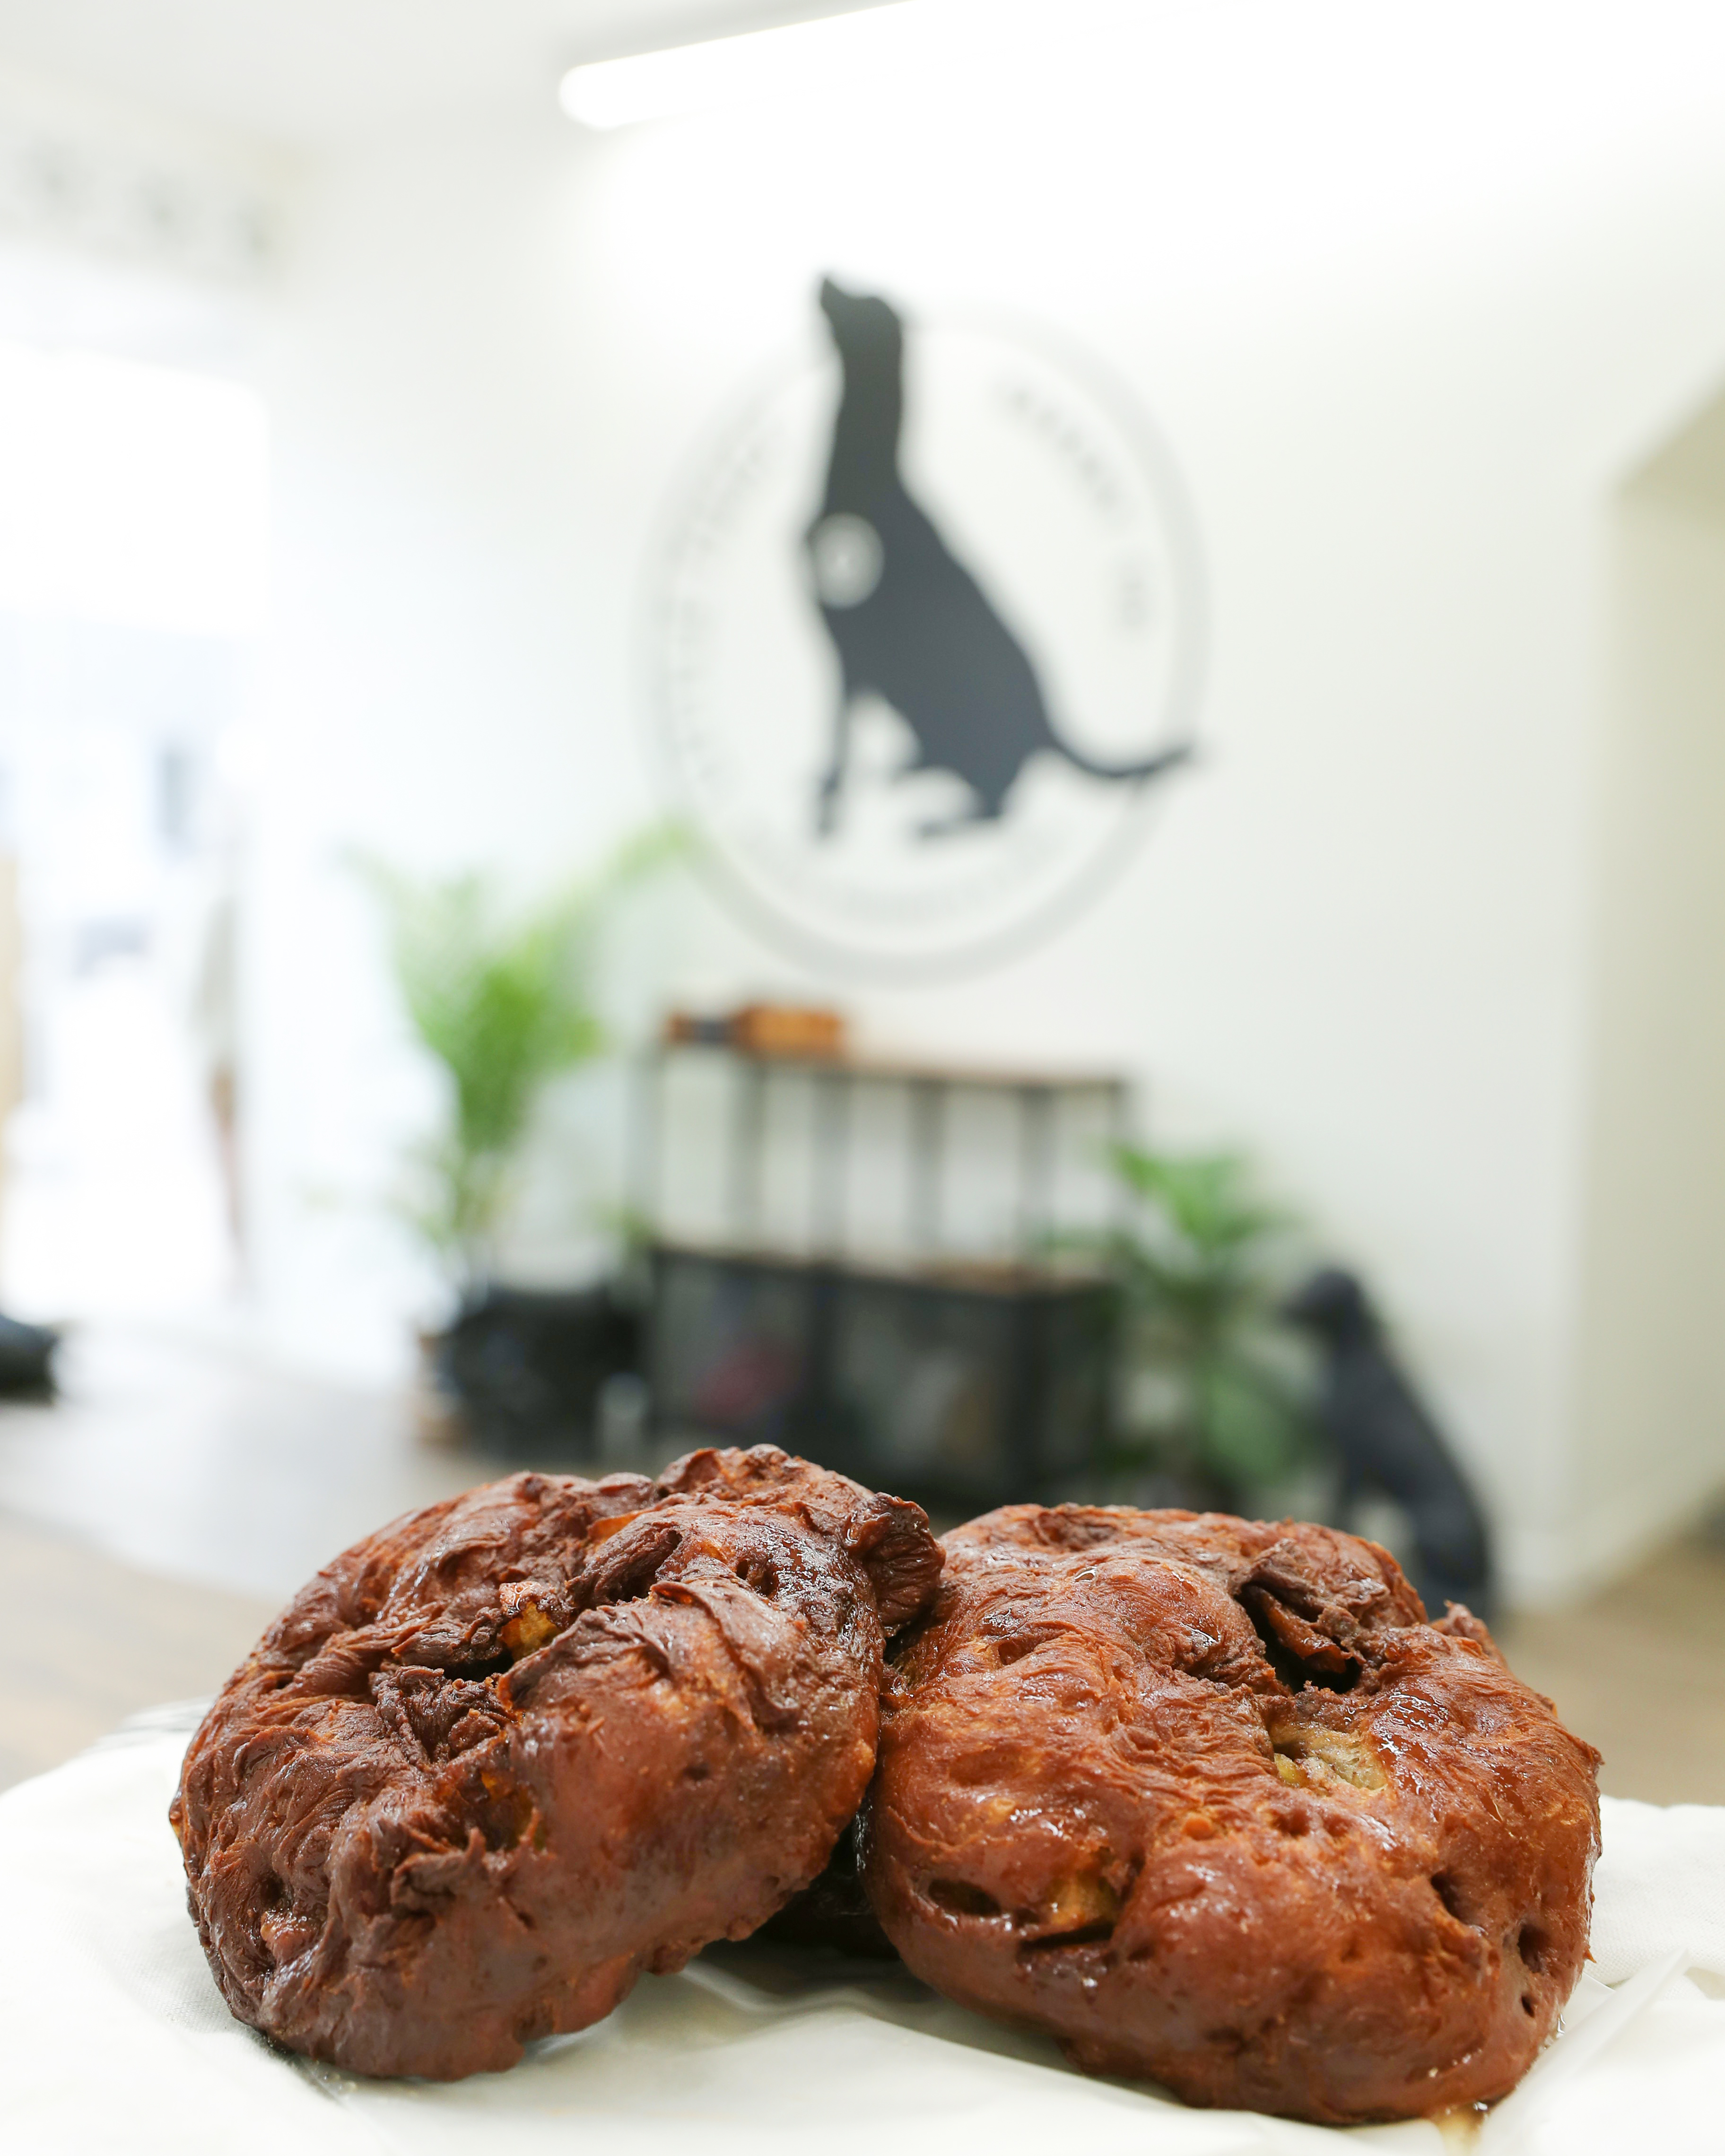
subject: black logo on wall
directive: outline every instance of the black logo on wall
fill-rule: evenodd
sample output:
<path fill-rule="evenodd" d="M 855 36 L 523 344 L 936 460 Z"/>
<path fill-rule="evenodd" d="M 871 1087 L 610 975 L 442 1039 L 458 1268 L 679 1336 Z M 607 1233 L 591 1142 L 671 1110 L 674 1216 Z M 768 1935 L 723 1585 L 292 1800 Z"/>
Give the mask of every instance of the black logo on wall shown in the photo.
<path fill-rule="evenodd" d="M 1039 346 L 973 323 L 906 323 L 883 298 L 847 292 L 828 279 L 819 290 L 827 338 L 750 402 L 702 458 L 655 566 L 651 649 L 655 702 L 681 804 L 704 830 L 726 888 L 757 924 L 809 955 L 887 978 L 950 974 L 1004 955 L 1065 917 L 1099 887 L 1137 839 L 1151 784 L 1187 757 L 1201 625 L 1195 556 L 1178 487 L 1153 435 L 1117 393 Z"/>

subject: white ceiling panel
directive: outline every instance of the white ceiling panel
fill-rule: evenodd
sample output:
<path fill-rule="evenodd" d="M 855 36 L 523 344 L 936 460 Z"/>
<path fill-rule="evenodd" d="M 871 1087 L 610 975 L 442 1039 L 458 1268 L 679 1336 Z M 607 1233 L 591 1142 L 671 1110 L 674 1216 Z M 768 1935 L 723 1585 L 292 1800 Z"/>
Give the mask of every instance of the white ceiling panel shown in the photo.
<path fill-rule="evenodd" d="M 290 146 L 313 145 L 460 108 L 524 106 L 551 98 L 558 73 L 574 62 L 845 10 L 858 0 L 0 0 L 0 60 L 202 126 Z"/>

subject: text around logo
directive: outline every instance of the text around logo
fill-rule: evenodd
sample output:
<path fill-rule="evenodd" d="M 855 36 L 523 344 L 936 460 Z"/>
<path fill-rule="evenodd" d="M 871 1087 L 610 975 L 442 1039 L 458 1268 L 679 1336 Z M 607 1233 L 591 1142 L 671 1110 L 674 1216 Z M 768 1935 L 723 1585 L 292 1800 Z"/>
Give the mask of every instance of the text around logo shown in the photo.
<path fill-rule="evenodd" d="M 1006 957 L 1066 919 L 1101 888 L 1136 843 L 1147 803 L 1189 751 L 1202 646 L 1202 598 L 1191 522 L 1167 456 L 1129 399 L 1086 367 L 1029 338 L 967 320 L 914 316 L 827 280 L 820 288 L 823 336 L 784 364 L 715 434 L 695 461 L 650 566 L 647 668 L 655 719 L 677 805 L 702 834 L 721 889 L 758 930 L 807 959 L 880 981 L 947 978 Z"/>

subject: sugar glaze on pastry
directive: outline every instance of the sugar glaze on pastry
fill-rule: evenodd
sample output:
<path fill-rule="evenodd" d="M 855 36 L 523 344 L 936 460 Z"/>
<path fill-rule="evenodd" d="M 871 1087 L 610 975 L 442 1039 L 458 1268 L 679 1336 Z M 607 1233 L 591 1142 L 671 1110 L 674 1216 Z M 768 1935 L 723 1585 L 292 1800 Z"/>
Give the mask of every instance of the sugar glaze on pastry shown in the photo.
<path fill-rule="evenodd" d="M 191 1907 L 214 1975 L 234 2014 L 287 2046 L 362 2073 L 450 2078 L 513 2064 L 530 2039 L 582 2028 L 611 2010 L 643 1971 L 674 1971 L 710 1940 L 746 1936 L 822 1870 L 874 1767 L 885 1630 L 919 1612 L 931 1597 L 942 1561 L 921 1510 L 771 1449 L 691 1454 L 656 1481 L 519 1474 L 399 1520 L 341 1556 L 296 1597 L 223 1690 L 189 1748 L 171 1815 L 182 1846 Z"/>
<path fill-rule="evenodd" d="M 868 1889 L 884 1928 L 914 1972 L 956 2001 L 1055 2033 L 1076 2065 L 1099 2073 L 1155 2079 L 1193 2103 L 1247 2107 L 1333 2124 L 1421 2115 L 1505 2094 L 1550 2035 L 1584 1960 L 1599 1824 L 1594 1754 L 1504 1665 L 1484 1626 L 1459 1607 L 1434 1625 L 1388 1552 L 1333 1529 L 1173 1512 L 1020 1506 L 991 1513 L 943 1538 L 947 1563 L 936 1604 L 891 1670 L 865 1839 Z"/>

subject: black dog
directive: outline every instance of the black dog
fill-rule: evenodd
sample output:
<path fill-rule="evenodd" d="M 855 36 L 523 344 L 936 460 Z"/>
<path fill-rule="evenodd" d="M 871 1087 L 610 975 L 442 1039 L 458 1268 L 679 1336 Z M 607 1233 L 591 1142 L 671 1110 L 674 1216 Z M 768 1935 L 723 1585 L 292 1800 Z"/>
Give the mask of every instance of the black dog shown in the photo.
<path fill-rule="evenodd" d="M 842 362 L 843 381 L 821 512 L 805 536 L 822 615 L 841 661 L 842 683 L 832 758 L 819 789 L 818 829 L 833 829 L 848 756 L 850 715 L 858 699 L 872 691 L 897 711 L 916 737 L 916 752 L 904 770 L 948 770 L 971 788 L 973 805 L 951 824 L 926 828 L 924 837 L 1003 814 L 1008 794 L 1028 759 L 1051 750 L 1095 778 L 1142 782 L 1181 762 L 1190 752 L 1182 746 L 1136 763 L 1114 767 L 1094 762 L 1055 734 L 1034 666 L 1021 645 L 905 485 L 897 466 L 903 403 L 903 324 L 882 298 L 849 294 L 827 279 L 819 295 Z"/>
<path fill-rule="evenodd" d="M 1285 1316 L 1317 1335 L 1327 1353 L 1318 1419 L 1341 1455 L 1343 1525 L 1362 1493 L 1373 1486 L 1401 1505 L 1409 1517 L 1416 1547 L 1414 1584 L 1435 1616 L 1448 1599 L 1464 1603 L 1481 1617 L 1490 1616 L 1493 1595 L 1488 1532 L 1481 1509 L 1430 1418 L 1388 1353 L 1378 1322 L 1358 1281 L 1344 1271 L 1329 1268 L 1315 1274 L 1284 1306 Z"/>

